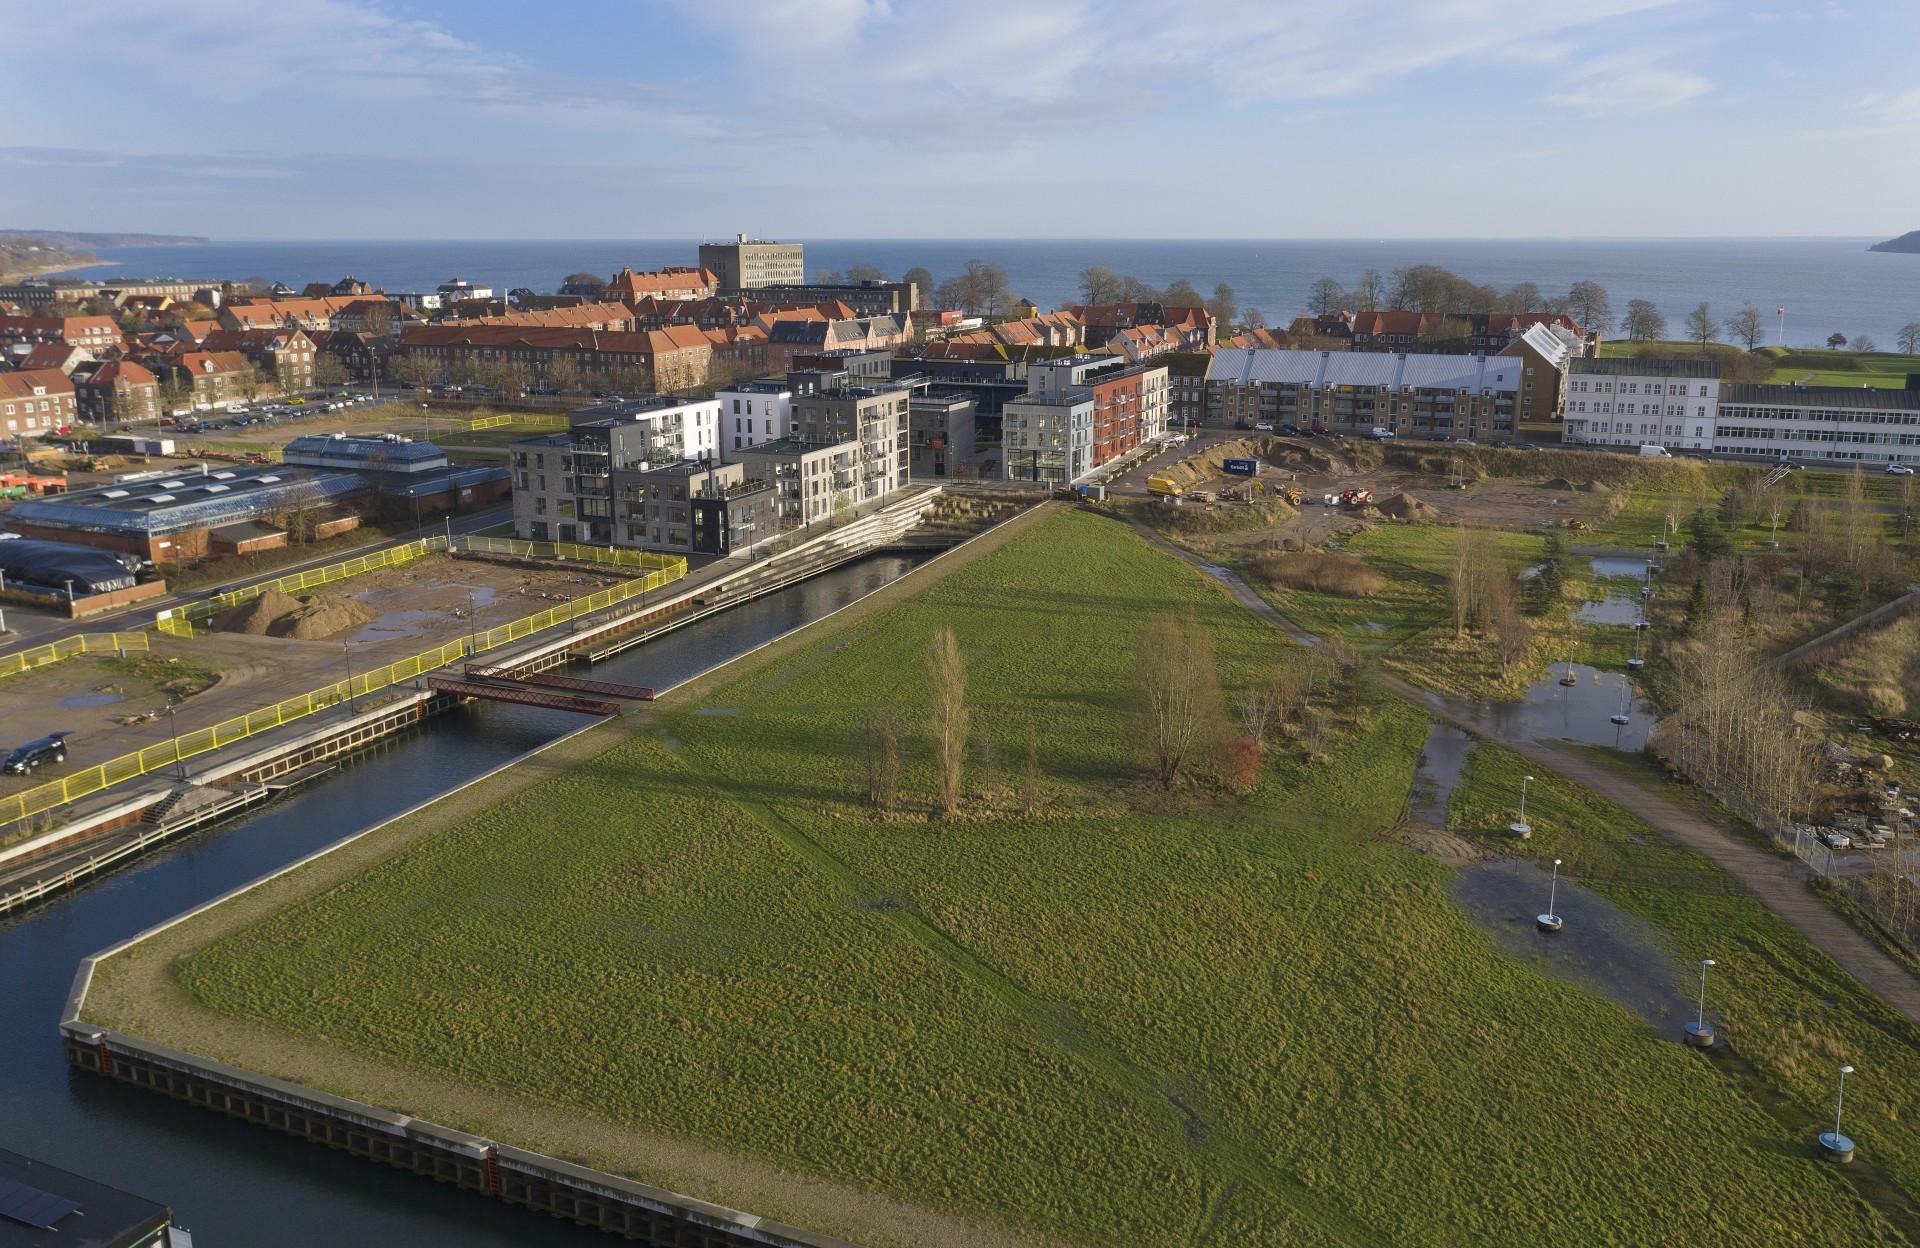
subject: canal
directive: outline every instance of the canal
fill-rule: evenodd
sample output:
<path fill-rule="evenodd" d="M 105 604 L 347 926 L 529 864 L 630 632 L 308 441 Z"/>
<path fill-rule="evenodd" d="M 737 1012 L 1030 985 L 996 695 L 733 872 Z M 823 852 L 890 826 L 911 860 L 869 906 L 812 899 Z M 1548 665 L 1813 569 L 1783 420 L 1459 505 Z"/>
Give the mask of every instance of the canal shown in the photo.
<path fill-rule="evenodd" d="M 40 908 L 0 923 L 0 1146 L 169 1204 L 201 1248 L 270 1244 L 295 1248 L 336 1248 L 343 1244 L 404 1244 L 424 1247 L 605 1244 L 607 1237 L 172 1101 L 70 1071 L 62 1057 L 56 1027 L 79 959 L 439 794 L 581 726 L 579 716 L 534 708 L 481 702 L 449 714 L 246 817 L 190 837 Z M 656 639 L 594 668 L 604 678 L 667 689 L 897 580 L 926 556 L 882 554 L 866 558 Z"/>

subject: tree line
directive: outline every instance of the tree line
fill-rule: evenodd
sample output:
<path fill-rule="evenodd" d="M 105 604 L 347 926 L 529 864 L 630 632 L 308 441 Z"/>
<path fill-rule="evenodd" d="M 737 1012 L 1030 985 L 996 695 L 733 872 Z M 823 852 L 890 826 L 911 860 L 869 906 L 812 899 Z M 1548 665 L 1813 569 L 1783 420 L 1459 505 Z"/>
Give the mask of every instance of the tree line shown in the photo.
<path fill-rule="evenodd" d="M 1237 323 L 1249 328 L 1261 328 L 1267 324 L 1264 314 L 1257 308 L 1240 309 L 1234 288 L 1224 281 L 1217 283 L 1211 297 L 1205 296 L 1186 279 L 1177 279 L 1164 288 L 1158 288 L 1131 275 L 1122 275 L 1107 266 L 1094 265 L 1080 271 L 1077 278 L 1082 303 L 1088 305 L 1124 303 L 1156 303 L 1166 306 L 1204 307 L 1221 329 Z"/>
<path fill-rule="evenodd" d="M 1569 315 L 1585 327 L 1605 332 L 1611 327 L 1613 316 L 1609 293 L 1599 283 L 1583 280 L 1574 282 L 1565 295 L 1548 296 L 1533 282 L 1521 282 L 1504 291 L 1474 282 L 1437 265 L 1420 264 L 1392 269 L 1390 279 L 1373 270 L 1365 271 L 1353 286 L 1347 287 L 1329 275 L 1315 280 L 1308 293 L 1308 307 L 1314 315 L 1323 316 L 1342 310 L 1370 312 L 1391 309 L 1459 317 L 1495 313 L 1546 312 Z"/>

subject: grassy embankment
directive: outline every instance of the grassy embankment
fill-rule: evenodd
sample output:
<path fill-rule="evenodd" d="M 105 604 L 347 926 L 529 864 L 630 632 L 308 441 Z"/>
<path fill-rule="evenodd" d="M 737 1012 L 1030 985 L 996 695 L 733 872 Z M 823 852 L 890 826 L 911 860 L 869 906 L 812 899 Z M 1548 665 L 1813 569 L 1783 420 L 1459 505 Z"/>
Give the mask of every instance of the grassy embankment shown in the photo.
<path fill-rule="evenodd" d="M 1724 1243 L 1887 1242 L 1893 1231 L 1710 1064 L 1598 997 L 1498 953 L 1447 898 L 1450 870 L 1380 834 L 1398 821 L 1427 724 L 1412 709 L 1356 688 L 1328 767 L 1306 767 L 1284 746 L 1250 799 L 1235 804 L 1205 790 L 1171 799 L 1139 788 L 1125 703 L 1131 633 L 1152 612 L 1196 611 L 1211 629 L 1229 689 L 1260 679 L 1286 646 L 1204 577 L 1096 516 L 1066 513 L 932 588 L 805 651 L 723 685 L 706 700 L 369 871 L 209 947 L 178 967 L 179 984 L 205 1006 L 394 1065 L 584 1111 L 615 1124 L 695 1139 L 789 1169 L 963 1215 L 1098 1244 L 1659 1241 L 1683 1224 Z M 1000 783 L 970 795 L 968 818 L 932 822 L 919 813 L 932 781 L 915 733 L 903 777 L 911 812 L 881 817 L 861 800 L 851 764 L 863 715 L 876 705 L 921 722 L 926 639 L 951 624 L 969 658 L 975 726 L 995 746 Z M 1886 1031 L 1855 1060 L 1913 1046 L 1912 1034 L 1837 989 L 1832 1014 Z M 1743 977 L 1803 973 L 1810 956 L 1783 934 L 1744 954 Z M 1021 815 L 1011 792 L 1032 724 L 1046 778 L 1039 812 Z M 1900 1150 L 1891 1079 L 1862 1119 L 1890 1159 Z M 643 1153 L 590 1157 L 633 1170 Z M 771 1216 L 820 1211 L 799 1198 Z"/>
<path fill-rule="evenodd" d="M 1885 351 L 1869 353 L 1811 347 L 1785 348 L 1775 346 L 1761 348 L 1752 354 L 1761 357 L 1769 371 L 1755 371 L 1752 381 L 1780 385 L 1797 383 L 1812 386 L 1903 388 L 1909 373 L 1920 372 L 1920 356 Z M 1699 345 L 1688 341 L 1635 342 L 1624 340 L 1605 341 L 1599 350 L 1602 357 L 1625 358 L 1651 352 L 1697 356 Z M 1716 342 L 1711 349 L 1716 356 L 1731 358 L 1746 354 L 1736 346 Z"/>
<path fill-rule="evenodd" d="M 1906 1192 L 1920 1191 L 1920 1133 L 1912 1126 L 1920 1081 L 1920 1055 L 1903 1020 L 1710 863 L 1664 843 L 1658 835 L 1630 813 L 1503 749 L 1483 743 L 1475 747 L 1450 805 L 1450 830 L 1504 854 L 1525 854 L 1545 864 L 1561 857 L 1563 874 L 1650 922 L 1666 939 L 1677 964 L 1693 967 L 1705 956 L 1717 960 L 1708 985 L 1708 1008 L 1734 1049 L 1788 1096 L 1795 1114 L 1805 1118 L 1804 1135 L 1828 1128 L 1837 1065 L 1850 1061 L 1877 1086 L 1869 1093 L 1861 1081 L 1849 1081 L 1847 1104 L 1849 1134 L 1874 1141 L 1870 1161 Z M 1535 834 L 1524 843 L 1505 834 L 1524 773 L 1531 775 L 1526 812 Z M 1624 771 L 1634 764 L 1594 749 L 1588 755 Z"/>

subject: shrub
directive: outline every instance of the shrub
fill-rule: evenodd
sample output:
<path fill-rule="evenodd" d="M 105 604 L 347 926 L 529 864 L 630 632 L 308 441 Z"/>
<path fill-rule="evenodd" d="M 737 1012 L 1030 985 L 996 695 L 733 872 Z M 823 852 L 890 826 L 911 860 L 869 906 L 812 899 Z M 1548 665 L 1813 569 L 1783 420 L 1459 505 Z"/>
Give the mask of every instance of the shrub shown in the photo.
<path fill-rule="evenodd" d="M 1371 566 L 1356 558 L 1316 551 L 1272 553 L 1260 556 L 1253 563 L 1253 570 L 1275 587 L 1297 589 L 1355 597 L 1371 597 L 1386 589 L 1386 578 Z"/>

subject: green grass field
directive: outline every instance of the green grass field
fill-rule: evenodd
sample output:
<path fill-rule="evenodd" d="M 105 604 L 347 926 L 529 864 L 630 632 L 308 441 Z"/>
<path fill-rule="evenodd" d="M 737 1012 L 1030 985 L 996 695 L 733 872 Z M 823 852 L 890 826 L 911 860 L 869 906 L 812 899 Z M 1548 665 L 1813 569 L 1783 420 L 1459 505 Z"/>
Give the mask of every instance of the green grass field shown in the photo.
<path fill-rule="evenodd" d="M 1228 690 L 1261 678 L 1289 647 L 1208 579 L 1099 516 L 1068 511 L 887 611 L 728 684 L 661 724 L 312 899 L 269 917 L 183 961 L 178 982 L 207 1006 L 414 1069 L 543 1100 L 971 1218 L 1092 1244 L 1657 1243 L 1685 1233 L 1732 1244 L 1889 1242 L 1897 1232 L 1715 1067 L 1609 1002 L 1497 951 L 1448 898 L 1451 869 L 1394 838 L 1427 725 L 1422 714 L 1359 688 L 1326 766 L 1280 749 L 1251 798 L 1163 797 L 1140 787 L 1125 707 L 1132 633 L 1152 613 L 1195 611 L 1212 630 Z M 927 752 L 913 732 L 903 782 L 913 813 L 883 817 L 861 803 L 851 765 L 862 715 L 877 705 L 917 724 L 926 700 L 921 655 L 936 625 L 953 626 L 969 659 L 974 724 L 993 744 L 1001 783 L 975 788 L 967 819 L 930 821 Z M 1821 969 L 1791 936 L 1740 916 L 1753 945 L 1715 945 L 1765 1006 L 1820 997 L 1862 1070 L 1888 1069 L 1861 1121 L 1864 1147 L 1891 1165 L 1914 1150 L 1912 1130 L 1891 1113 L 1915 1036 Z M 1031 724 L 1046 777 L 1038 814 L 1018 815 L 1010 790 Z M 1506 781 L 1478 763 L 1462 823 Z M 1789 1081 L 1796 1102 L 1819 1106 L 1812 1063 Z M 1739 1013 L 1735 1034 L 1780 1026 Z"/>
<path fill-rule="evenodd" d="M 1812 386 L 1903 388 L 1909 373 L 1920 372 L 1920 356 L 1885 351 L 1867 353 L 1811 347 L 1761 347 L 1758 353 L 1773 362 L 1771 374 L 1758 380 L 1766 383 L 1781 385 L 1797 383 Z M 1693 342 L 1671 340 L 1655 343 L 1612 340 L 1602 343 L 1599 354 L 1603 357 L 1631 357 L 1648 348 L 1698 352 Z M 1723 343 L 1714 345 L 1720 350 L 1738 350 Z"/>

